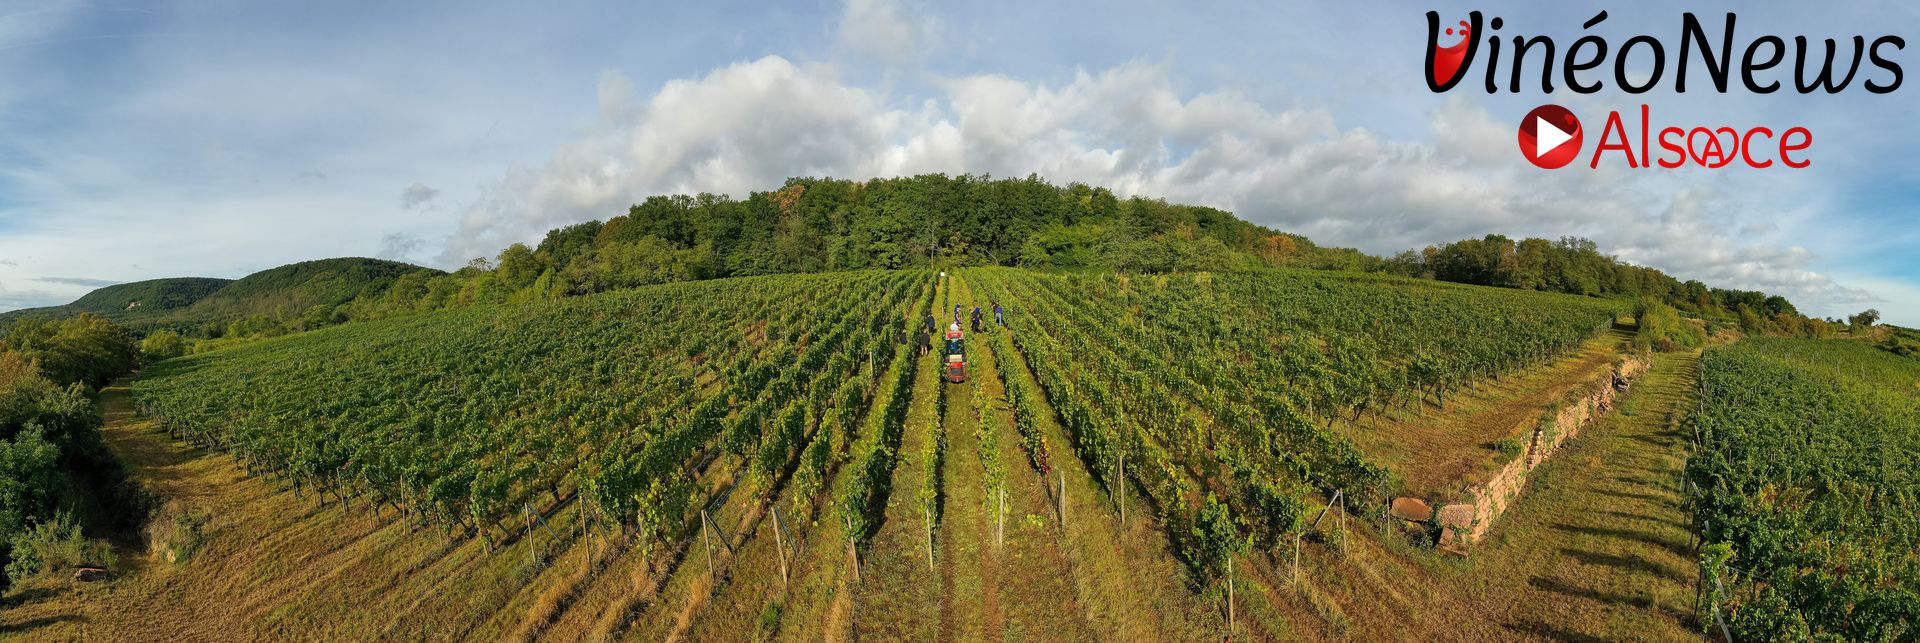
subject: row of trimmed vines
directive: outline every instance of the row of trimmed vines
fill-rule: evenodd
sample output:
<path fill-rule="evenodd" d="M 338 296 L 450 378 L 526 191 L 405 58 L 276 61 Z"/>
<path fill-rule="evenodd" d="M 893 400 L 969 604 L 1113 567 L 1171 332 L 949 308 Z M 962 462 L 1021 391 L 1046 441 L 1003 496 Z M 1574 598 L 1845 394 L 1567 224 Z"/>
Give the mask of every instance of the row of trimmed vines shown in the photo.
<path fill-rule="evenodd" d="M 1755 338 L 1705 352 L 1701 362 L 1701 402 L 1686 424 L 1699 445 L 1686 467 L 1703 544 L 1704 603 L 1722 610 L 1736 640 L 1915 640 L 1920 628 L 1920 360 L 1889 354 L 1864 341 Z"/>
<path fill-rule="evenodd" d="M 1215 574 L 1230 556 L 1253 542 L 1269 548 L 1299 526 L 1314 493 L 1344 490 L 1356 507 L 1391 492 L 1392 480 L 1332 426 L 1337 422 L 1355 423 L 1389 408 L 1441 405 L 1461 389 L 1564 356 L 1610 326 L 1617 304 L 1534 293 L 1325 273 L 1270 272 L 1151 276 L 1040 273 L 1006 269 L 977 269 L 962 273 L 976 289 L 1008 310 L 1014 338 L 992 340 L 1031 364 L 1040 392 L 1008 384 L 1018 430 L 1026 431 L 1041 392 L 1067 430 L 1075 453 L 1119 502 L 1123 494 L 1136 496 L 1163 521 L 1182 558 L 1203 577 Z M 1022 434 L 1035 465 L 1046 462 L 1045 443 Z"/>
<path fill-rule="evenodd" d="M 698 524 L 693 499 L 700 473 L 718 456 L 736 457 L 749 487 L 768 496 L 790 474 L 799 503 L 820 493 L 841 462 L 869 467 L 877 428 L 899 423 L 912 370 L 892 336 L 930 297 L 930 274 L 908 271 L 779 276 L 666 285 L 525 306 L 485 306 L 329 329 L 163 363 L 133 385 L 137 402 L 178 438 L 230 453 L 250 470 L 348 502 L 359 498 L 376 511 L 388 506 L 411 518 L 488 535 L 533 500 L 579 496 L 600 521 L 671 539 Z"/>

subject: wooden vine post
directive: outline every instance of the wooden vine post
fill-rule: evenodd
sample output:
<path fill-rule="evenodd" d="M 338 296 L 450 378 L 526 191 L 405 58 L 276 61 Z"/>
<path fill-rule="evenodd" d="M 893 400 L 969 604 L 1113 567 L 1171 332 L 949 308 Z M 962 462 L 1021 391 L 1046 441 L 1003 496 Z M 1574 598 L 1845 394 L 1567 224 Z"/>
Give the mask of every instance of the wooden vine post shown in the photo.
<path fill-rule="evenodd" d="M 1338 505 L 1338 514 L 1337 519 L 1341 537 L 1341 549 L 1344 560 L 1350 560 L 1350 555 L 1351 549 L 1349 535 L 1346 526 L 1346 519 L 1347 513 L 1344 508 L 1344 502 Z M 1343 495 L 1343 492 L 1337 492 L 1337 496 Z"/>
<path fill-rule="evenodd" d="M 714 567 L 713 553 L 708 516 L 706 510 L 703 508 L 700 513 L 702 521 L 702 535 L 710 574 L 713 579 L 717 581 L 717 571 Z"/>
<path fill-rule="evenodd" d="M 783 587 L 790 582 L 790 575 L 787 551 L 786 551 L 783 521 L 781 519 L 777 505 L 772 510 L 776 535 L 776 545 L 780 563 L 783 582 Z"/>
<path fill-rule="evenodd" d="M 1065 493 L 1064 470 L 1061 470 L 1059 474 L 1059 486 L 1058 511 L 1063 530 L 1065 529 L 1066 525 L 1065 501 L 1066 497 Z"/>
<path fill-rule="evenodd" d="M 1297 587 L 1299 580 L 1299 562 L 1301 546 L 1301 538 L 1307 530 L 1317 529 L 1322 520 L 1339 505 L 1343 497 L 1343 490 L 1336 490 L 1328 505 L 1316 517 L 1306 530 L 1296 533 L 1293 560 L 1293 582 Z M 1342 523 L 1343 551 L 1345 543 L 1344 523 Z"/>
<path fill-rule="evenodd" d="M 1004 546 L 1004 531 L 1006 512 L 1006 489 L 1003 483 L 999 491 L 999 504 L 998 523 L 996 537 L 997 544 Z"/>
<path fill-rule="evenodd" d="M 526 526 L 523 532 L 523 540 L 525 540 L 528 546 L 529 556 L 529 566 L 533 567 L 537 566 L 537 555 L 533 539 L 531 535 L 531 531 L 534 522 L 533 511 L 530 504 L 523 504 L 523 514 L 525 518 Z"/>
<path fill-rule="evenodd" d="M 1299 563 L 1302 533 L 1297 533 L 1294 542 L 1292 561 L 1292 579 L 1293 583 L 1297 588 L 1299 580 Z"/>
<path fill-rule="evenodd" d="M 860 564 L 856 544 L 856 536 L 853 531 L 851 526 L 850 517 L 844 517 L 848 539 L 847 544 L 848 555 L 852 565 L 853 578 L 856 583 L 860 581 Z"/>
<path fill-rule="evenodd" d="M 1233 569 L 1233 560 L 1230 556 L 1227 561 L 1227 608 L 1229 619 L 1229 635 L 1237 631 L 1235 617 L 1234 594 Z"/>

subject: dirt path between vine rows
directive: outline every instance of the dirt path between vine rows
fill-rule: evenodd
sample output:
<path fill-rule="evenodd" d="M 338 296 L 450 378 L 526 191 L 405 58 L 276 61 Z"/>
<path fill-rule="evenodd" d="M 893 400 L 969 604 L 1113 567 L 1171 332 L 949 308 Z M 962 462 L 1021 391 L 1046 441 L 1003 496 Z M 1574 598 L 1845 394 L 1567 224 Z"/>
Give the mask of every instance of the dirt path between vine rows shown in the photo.
<path fill-rule="evenodd" d="M 1355 518 L 1351 553 L 1308 542 L 1301 560 L 1301 582 L 1292 584 L 1285 546 L 1274 557 L 1254 556 L 1258 569 L 1248 574 L 1248 597 L 1271 602 L 1272 614 L 1259 605 L 1248 605 L 1253 620 L 1286 622 L 1301 637 L 1320 640 L 1482 641 L 1487 640 L 1598 641 L 1633 640 L 1700 640 L 1691 615 L 1696 572 L 1678 480 L 1686 456 L 1678 425 L 1693 397 L 1697 354 L 1658 354 L 1653 369 L 1610 411 L 1538 469 L 1522 497 L 1463 559 L 1411 544 L 1378 518 Z"/>
<path fill-rule="evenodd" d="M 1480 596 L 1490 613 L 1504 615 L 1503 625 L 1516 634 L 1558 640 L 1697 640 L 1692 601 L 1697 572 L 1680 485 L 1680 473 L 1685 463 L 1684 442 L 1679 423 L 1694 394 L 1699 359 L 1696 353 L 1657 354 L 1654 366 L 1622 403 L 1540 469 L 1521 502 L 1504 514 L 1487 541 L 1454 569 L 1443 570 L 1467 593 Z"/>

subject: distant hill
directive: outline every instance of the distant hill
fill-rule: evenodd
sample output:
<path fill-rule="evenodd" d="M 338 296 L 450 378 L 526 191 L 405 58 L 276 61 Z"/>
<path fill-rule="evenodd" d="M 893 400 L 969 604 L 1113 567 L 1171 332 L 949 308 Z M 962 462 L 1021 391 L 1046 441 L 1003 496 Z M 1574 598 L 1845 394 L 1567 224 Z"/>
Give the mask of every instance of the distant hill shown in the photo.
<path fill-rule="evenodd" d="M 187 308 L 234 281 L 216 278 L 181 277 L 157 279 L 108 286 L 97 289 L 69 304 L 57 306 L 16 310 L 0 314 L 0 324 L 26 316 L 64 317 L 88 313 L 97 314 L 119 323 L 128 323 L 141 319 L 161 316 L 171 311 Z"/>
<path fill-rule="evenodd" d="M 253 315 L 272 315 L 282 310 L 295 314 L 313 306 L 337 306 L 362 295 L 378 295 L 402 275 L 423 270 L 440 275 L 440 271 L 405 263 L 369 258 L 335 258 L 295 263 L 254 273 L 232 283 L 194 304 L 188 311 L 191 317 L 213 321 L 225 321 Z"/>
<path fill-rule="evenodd" d="M 380 295 L 401 275 L 423 271 L 438 275 L 440 271 L 400 262 L 358 257 L 305 261 L 261 271 L 237 280 L 202 278 L 181 278 L 144 281 L 100 288 L 67 305 L 14 311 L 0 315 L 0 325 L 27 316 L 63 317 L 92 312 L 142 332 L 168 327 L 193 333 L 255 315 L 297 315 L 314 306 L 333 307 L 363 295 Z"/>

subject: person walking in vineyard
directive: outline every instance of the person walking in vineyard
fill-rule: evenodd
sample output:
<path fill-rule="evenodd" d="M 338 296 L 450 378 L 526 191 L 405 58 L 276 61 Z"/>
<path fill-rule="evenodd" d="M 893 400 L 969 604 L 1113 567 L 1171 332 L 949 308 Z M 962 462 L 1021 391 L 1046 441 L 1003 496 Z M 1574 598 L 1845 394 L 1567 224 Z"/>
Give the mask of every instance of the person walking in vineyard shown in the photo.
<path fill-rule="evenodd" d="M 1004 328 L 1006 327 L 1006 324 L 1003 310 L 996 300 L 992 304 L 992 310 L 994 318 L 996 324 Z"/>
<path fill-rule="evenodd" d="M 918 335 L 918 354 L 922 356 L 929 354 L 931 351 L 931 339 L 932 333 L 926 329 L 922 329 Z"/>

